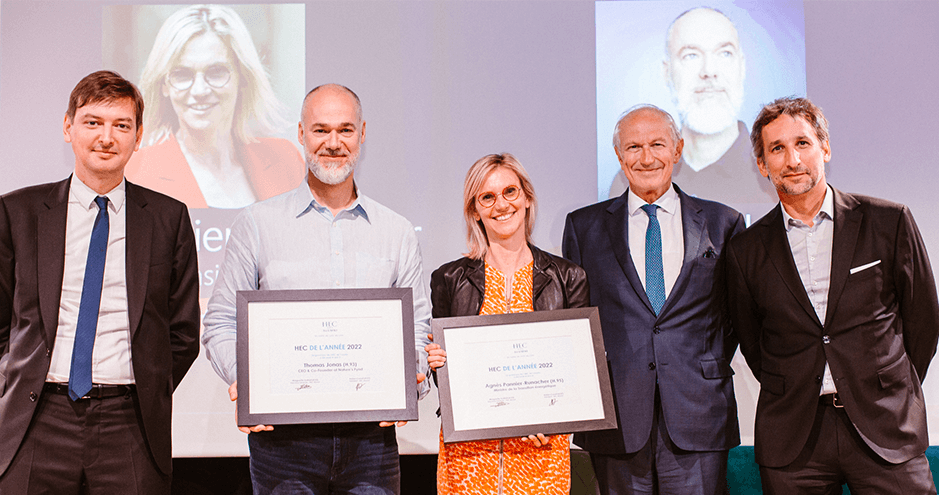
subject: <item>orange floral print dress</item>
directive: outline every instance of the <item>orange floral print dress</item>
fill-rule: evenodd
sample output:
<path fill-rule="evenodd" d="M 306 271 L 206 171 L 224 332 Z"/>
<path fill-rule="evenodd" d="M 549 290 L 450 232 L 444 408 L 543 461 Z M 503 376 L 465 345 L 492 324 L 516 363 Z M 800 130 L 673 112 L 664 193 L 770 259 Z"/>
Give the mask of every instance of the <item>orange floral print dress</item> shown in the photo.
<path fill-rule="evenodd" d="M 570 490 L 570 460 L 568 435 L 551 436 L 548 446 L 534 447 L 530 441 L 522 441 L 519 437 L 494 440 L 460 442 L 444 444 L 441 430 L 437 472 L 438 495 L 491 495 L 568 494 Z M 528 312 L 533 311 L 532 287 L 533 262 L 514 273 L 511 302 L 505 297 L 505 276 L 486 262 L 485 269 L 485 291 L 480 315 Z"/>

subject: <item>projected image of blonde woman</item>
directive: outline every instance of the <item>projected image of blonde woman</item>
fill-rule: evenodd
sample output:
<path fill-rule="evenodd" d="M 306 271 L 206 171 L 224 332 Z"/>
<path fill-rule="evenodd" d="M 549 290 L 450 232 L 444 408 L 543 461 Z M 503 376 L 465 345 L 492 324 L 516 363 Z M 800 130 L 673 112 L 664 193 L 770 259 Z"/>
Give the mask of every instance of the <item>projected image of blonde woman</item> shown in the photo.
<path fill-rule="evenodd" d="M 302 180 L 304 164 L 297 148 L 286 139 L 269 137 L 290 128 L 247 27 L 235 11 L 219 4 L 186 6 L 169 16 L 160 28 L 142 73 L 140 84 L 145 100 L 144 135 L 142 148 L 128 165 L 126 175 L 130 181 L 163 192 L 184 202 L 191 208 L 239 208 L 294 188 Z"/>

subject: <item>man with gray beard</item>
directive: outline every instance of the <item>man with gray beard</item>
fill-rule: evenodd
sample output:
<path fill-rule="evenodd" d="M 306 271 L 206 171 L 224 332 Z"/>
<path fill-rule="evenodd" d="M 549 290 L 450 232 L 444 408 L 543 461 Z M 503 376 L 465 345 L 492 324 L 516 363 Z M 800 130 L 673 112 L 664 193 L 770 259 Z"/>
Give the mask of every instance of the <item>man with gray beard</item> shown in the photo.
<path fill-rule="evenodd" d="M 776 199 L 772 186 L 758 177 L 756 164 L 751 153 L 747 126 L 737 119 L 744 101 L 745 57 L 735 25 L 725 14 L 713 8 L 701 7 L 682 12 L 671 24 L 666 34 L 666 57 L 663 63 L 663 75 L 677 107 L 681 124 L 681 136 L 685 143 L 682 158 L 674 167 L 673 178 L 689 194 L 734 205 L 745 203 L 774 203 Z M 611 188 L 610 197 L 619 196 L 627 187 L 624 176 L 618 173 Z"/>
<path fill-rule="evenodd" d="M 773 190 L 766 182 L 755 179 L 756 164 L 750 152 L 748 131 L 745 124 L 738 120 L 744 97 L 745 57 L 736 28 L 730 19 L 716 9 L 701 7 L 687 11 L 676 18 L 667 31 L 666 48 L 667 59 L 663 63 L 664 75 L 678 109 L 685 143 L 682 160 L 675 167 L 673 179 L 690 193 L 726 203 L 770 203 L 775 201 Z"/>
<path fill-rule="evenodd" d="M 401 216 L 361 194 L 354 181 L 354 171 L 366 133 L 359 96 L 344 86 L 329 84 L 312 89 L 304 100 L 297 136 L 303 147 L 308 169 L 306 181 L 291 191 L 245 208 L 233 224 L 220 277 L 207 307 L 203 340 L 214 369 L 229 385 L 230 400 L 237 400 L 235 294 L 241 290 L 307 289 L 352 287 L 365 288 L 409 287 L 413 290 L 415 353 L 419 372 L 427 368 L 424 347 L 428 342 L 430 308 L 423 280 L 420 251 L 413 226 Z M 255 494 L 286 493 L 346 493 L 356 489 L 359 493 L 398 494 L 400 490 L 400 467 L 394 428 L 392 422 L 239 427 L 248 435 L 251 477 Z"/>

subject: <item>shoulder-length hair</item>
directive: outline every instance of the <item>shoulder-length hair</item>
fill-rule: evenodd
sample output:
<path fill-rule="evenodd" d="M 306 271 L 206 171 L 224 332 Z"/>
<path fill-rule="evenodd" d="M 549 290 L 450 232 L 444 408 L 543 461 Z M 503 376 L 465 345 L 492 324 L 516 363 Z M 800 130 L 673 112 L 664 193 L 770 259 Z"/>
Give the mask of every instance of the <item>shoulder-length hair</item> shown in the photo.
<path fill-rule="evenodd" d="M 476 219 L 476 198 L 483 184 L 490 173 L 498 168 L 505 168 L 515 173 L 518 178 L 522 190 L 530 202 L 530 206 L 526 211 L 525 230 L 526 240 L 530 245 L 537 211 L 537 201 L 535 193 L 530 177 L 522 165 L 511 153 L 486 155 L 475 162 L 470 168 L 467 174 L 464 185 L 464 216 L 467 228 L 467 243 L 469 250 L 466 256 L 473 259 L 483 259 L 489 248 L 489 241 L 482 221 Z"/>
<path fill-rule="evenodd" d="M 274 135 L 289 125 L 284 117 L 284 108 L 277 98 L 271 86 L 267 72 L 261 62 L 250 34 L 241 18 L 229 7 L 218 5 L 193 5 L 180 9 L 168 17 L 159 30 L 143 71 L 140 84 L 148 110 L 143 127 L 147 137 L 144 141 L 149 146 L 163 141 L 179 127 L 178 119 L 168 97 L 163 95 L 162 89 L 167 75 L 174 65 L 183 49 L 190 40 L 205 33 L 212 33 L 218 36 L 232 52 L 236 65 L 236 75 L 239 79 L 239 99 L 233 116 L 232 133 L 236 142 L 243 144 L 256 141 L 256 137 Z"/>

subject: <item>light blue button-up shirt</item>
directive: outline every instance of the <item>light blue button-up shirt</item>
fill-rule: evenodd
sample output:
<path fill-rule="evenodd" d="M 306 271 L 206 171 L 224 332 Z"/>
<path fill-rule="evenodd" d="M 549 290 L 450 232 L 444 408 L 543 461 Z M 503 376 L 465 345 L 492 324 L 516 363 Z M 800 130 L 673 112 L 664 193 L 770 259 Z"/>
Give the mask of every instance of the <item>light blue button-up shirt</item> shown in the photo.
<path fill-rule="evenodd" d="M 790 215 L 783 206 L 782 211 L 788 240 L 795 264 L 808 296 L 822 325 L 826 319 L 830 281 L 831 261 L 833 241 L 833 193 L 829 185 L 819 212 L 815 216 L 811 227 Z M 830 368 L 826 360 L 820 395 L 838 392 L 830 371 Z"/>
<path fill-rule="evenodd" d="M 413 292 L 415 347 L 418 372 L 427 372 L 427 359 L 423 348 L 428 342 L 430 306 L 423 280 L 421 256 L 418 241 L 412 224 L 400 215 L 359 193 L 352 205 L 333 216 L 329 209 L 317 203 L 305 181 L 297 189 L 244 208 L 233 224 L 219 278 L 208 304 L 202 340 L 214 369 L 229 385 L 236 380 L 236 291 L 335 288 L 368 288 L 411 287 Z M 429 390 L 429 380 L 419 386 L 421 397 Z"/>

